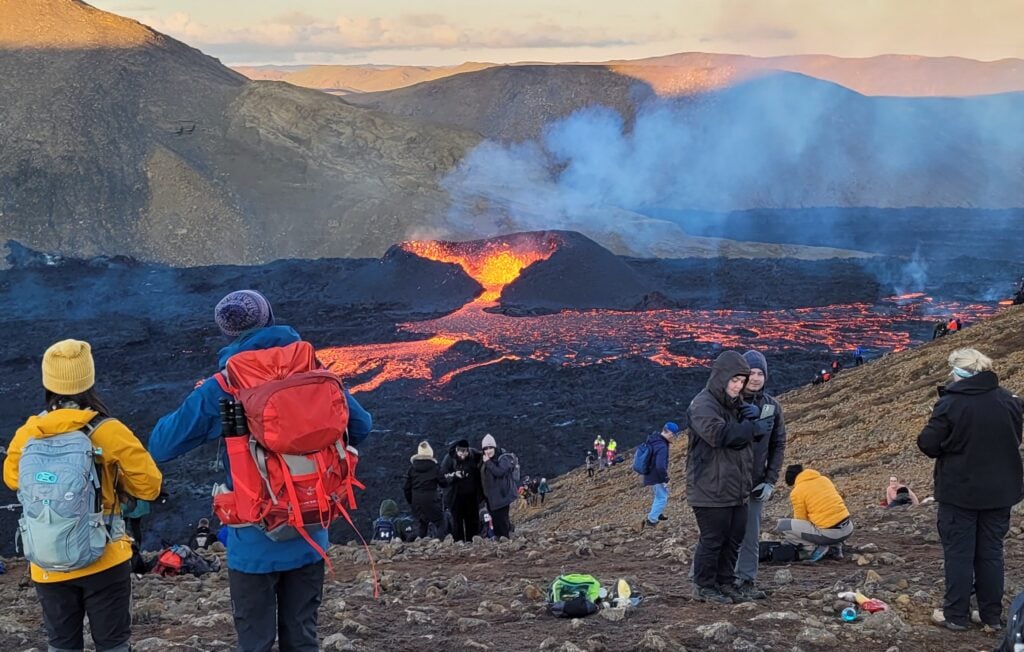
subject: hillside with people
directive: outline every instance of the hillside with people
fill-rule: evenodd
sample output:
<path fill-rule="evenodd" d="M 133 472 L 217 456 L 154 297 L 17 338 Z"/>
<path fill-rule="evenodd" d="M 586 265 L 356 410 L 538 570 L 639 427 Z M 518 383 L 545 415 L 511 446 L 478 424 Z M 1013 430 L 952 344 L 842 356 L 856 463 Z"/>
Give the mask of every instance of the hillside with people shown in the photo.
<path fill-rule="evenodd" d="M 978 627 L 955 634 L 933 623 L 943 595 L 942 554 L 936 529 L 930 461 L 918 451 L 915 440 L 935 401 L 936 385 L 948 381 L 950 350 L 974 346 L 992 357 L 1003 386 L 1013 388 L 1024 382 L 1024 311 L 1013 307 L 996 317 L 924 345 L 841 371 L 829 382 L 780 395 L 789 435 L 785 464 L 801 463 L 834 480 L 850 512 L 854 528 L 841 560 L 762 563 L 759 583 L 768 599 L 722 605 L 693 601 L 688 574 L 698 533 L 683 491 L 686 428 L 674 443 L 668 469 L 671 491 L 662 523 L 640 527 L 651 496 L 627 461 L 589 474 L 584 467 L 550 480 L 545 501 L 514 501 L 509 516 L 515 529 L 513 539 L 459 543 L 447 538 L 332 546 L 327 553 L 333 569 L 325 576 L 320 631 L 322 650 L 417 649 L 425 640 L 466 649 L 619 650 L 833 650 L 839 647 L 911 651 L 984 648 L 993 645 L 996 636 Z M 232 650 L 234 637 L 223 546 L 217 542 L 198 550 L 205 562 L 182 550 L 193 576 L 175 576 L 152 552 L 144 555 L 160 570 L 135 579 L 133 613 L 135 650 Z M 594 575 L 609 591 L 623 578 L 640 602 L 627 609 L 605 608 L 589 618 L 570 620 L 553 617 L 546 606 L 546 591 L 555 578 L 568 572 Z M 1 639 L 9 650 L 33 641 L 40 626 L 36 599 L 22 563 L 7 558 L 8 574 L 0 584 L 0 595 L 8 607 L 0 618 Z M 1007 549 L 1007 600 L 1020 591 L 1024 557 L 1016 543 L 1024 537 L 1019 515 L 1014 514 Z M 851 605 L 836 594 L 856 590 L 891 607 L 873 615 L 864 610 L 853 623 L 843 622 L 838 611 Z M 920 506 L 883 509 L 889 476 L 897 476 L 925 502 Z M 763 531 L 791 512 L 782 481 L 765 510 Z M 452 454 L 423 445 L 411 459 L 414 471 Z M 393 501 L 383 501 L 381 515 L 397 515 Z M 488 436 L 470 446 L 486 450 L 496 443 Z M 770 388 L 771 358 L 765 365 Z M 442 472 L 458 470 L 445 461 Z M 637 424 L 656 431 L 660 424 Z"/>

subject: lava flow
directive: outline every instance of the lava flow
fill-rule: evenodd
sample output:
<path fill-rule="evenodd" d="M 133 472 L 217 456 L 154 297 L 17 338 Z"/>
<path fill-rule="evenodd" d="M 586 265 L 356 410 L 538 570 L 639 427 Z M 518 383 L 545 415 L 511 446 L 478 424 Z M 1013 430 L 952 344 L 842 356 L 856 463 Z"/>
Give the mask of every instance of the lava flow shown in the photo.
<path fill-rule="evenodd" d="M 551 315 L 512 317 L 486 310 L 500 297 L 502 289 L 532 263 L 549 258 L 559 244 L 553 239 L 526 246 L 522 243 L 479 243 L 409 242 L 402 245 L 406 250 L 439 261 L 457 263 L 484 287 L 484 293 L 457 311 L 437 319 L 399 324 L 397 330 L 417 339 L 396 342 L 321 349 L 320 360 L 349 381 L 353 392 L 371 391 L 393 381 L 415 381 L 418 390 L 432 391 L 444 387 L 452 378 L 473 369 L 510 360 L 531 360 L 547 364 L 583 366 L 639 356 L 661 365 L 688 367 L 708 364 L 723 348 L 756 348 L 767 353 L 817 352 L 828 356 L 848 352 L 859 346 L 877 354 L 904 349 L 931 333 L 930 323 L 953 314 L 970 321 L 995 314 L 996 305 L 936 301 L 922 295 L 900 295 L 877 304 L 853 303 L 807 308 L 762 311 L 677 309 L 630 312 L 604 310 L 566 311 Z"/>
<path fill-rule="evenodd" d="M 477 303 L 492 303 L 498 300 L 504 287 L 519 277 L 523 269 L 536 262 L 549 258 L 558 246 L 557 240 L 551 237 L 539 242 L 534 238 L 521 237 L 515 241 L 503 240 L 491 240 L 467 242 L 432 241 L 409 241 L 399 245 L 407 251 L 427 259 L 460 265 L 467 275 L 474 279 L 484 288 L 484 292 L 476 298 Z"/>

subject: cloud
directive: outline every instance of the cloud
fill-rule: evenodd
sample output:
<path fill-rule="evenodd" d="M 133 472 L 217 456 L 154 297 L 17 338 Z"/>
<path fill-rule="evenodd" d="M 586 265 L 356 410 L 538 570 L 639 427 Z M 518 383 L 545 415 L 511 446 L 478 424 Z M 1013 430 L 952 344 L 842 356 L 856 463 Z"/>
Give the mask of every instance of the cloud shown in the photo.
<path fill-rule="evenodd" d="M 518 28 L 503 27 L 467 28 L 456 24 L 443 15 L 428 13 L 402 14 L 393 17 L 341 16 L 331 19 L 317 18 L 302 12 L 290 12 L 268 21 L 248 26 L 223 29 L 199 22 L 186 12 L 175 12 L 167 15 L 149 17 L 146 22 L 155 29 L 219 56 L 273 54 L 290 59 L 302 58 L 312 54 L 351 54 L 360 52 L 459 48 L 464 49 L 540 48 L 563 47 L 611 47 L 645 42 L 651 35 L 622 35 L 608 29 L 567 27 L 550 22 L 537 22 Z"/>
<path fill-rule="evenodd" d="M 762 42 L 767 41 L 790 41 L 799 38 L 800 34 L 796 29 L 779 26 L 757 26 L 746 29 L 726 31 L 714 34 L 703 35 L 700 39 L 701 43 L 711 43 L 725 41 L 738 43 L 750 41 Z"/>

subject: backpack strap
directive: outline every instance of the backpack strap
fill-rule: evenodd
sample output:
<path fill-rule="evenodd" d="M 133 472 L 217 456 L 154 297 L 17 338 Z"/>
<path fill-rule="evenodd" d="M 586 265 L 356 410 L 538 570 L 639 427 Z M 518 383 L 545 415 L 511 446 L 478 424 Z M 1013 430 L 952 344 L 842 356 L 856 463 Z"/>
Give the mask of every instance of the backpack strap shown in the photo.
<path fill-rule="evenodd" d="M 218 372 L 213 377 L 225 393 L 237 397 L 237 390 L 230 385 L 230 381 L 226 369 Z"/>

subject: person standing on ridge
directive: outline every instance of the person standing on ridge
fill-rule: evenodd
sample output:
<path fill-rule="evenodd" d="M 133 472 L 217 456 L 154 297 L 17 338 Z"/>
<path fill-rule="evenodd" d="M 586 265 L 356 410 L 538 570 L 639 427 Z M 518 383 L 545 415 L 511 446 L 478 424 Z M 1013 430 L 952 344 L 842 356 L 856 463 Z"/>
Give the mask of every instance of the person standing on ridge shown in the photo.
<path fill-rule="evenodd" d="M 54 343 L 43 355 L 41 368 L 46 410 L 28 419 L 16 432 L 7 449 L 3 470 L 5 485 L 17 492 L 24 511 L 19 528 L 23 531 L 23 551 L 30 564 L 30 573 L 42 610 L 50 650 L 84 650 L 84 618 L 88 615 L 91 636 L 97 650 L 127 652 L 131 649 L 132 542 L 125 530 L 118 493 L 123 493 L 142 500 L 153 501 L 159 496 L 163 477 L 150 455 L 129 428 L 112 416 L 95 389 L 95 367 L 89 343 L 70 339 Z M 87 470 L 94 480 L 86 480 L 78 495 L 91 492 L 102 506 L 100 516 L 93 517 L 94 501 L 75 500 L 75 478 L 84 478 L 80 473 L 54 473 L 61 468 Z M 30 513 L 37 508 L 30 503 L 47 505 L 38 515 Z M 103 531 L 98 542 L 92 533 Z M 55 517 L 69 523 L 57 525 Z M 53 545 L 60 535 L 63 545 Z"/>
<path fill-rule="evenodd" d="M 318 650 L 317 619 L 322 596 L 325 566 L 321 553 L 302 537 L 275 542 L 261 528 L 255 526 L 228 528 L 227 561 L 229 585 L 239 652 L 263 652 L 273 647 L 276 638 L 281 649 Z M 174 460 L 207 442 L 219 440 L 223 434 L 219 401 L 233 398 L 214 376 L 199 384 L 175 411 L 162 417 L 155 426 L 149 441 L 150 452 L 158 462 Z M 225 369 L 231 356 L 291 345 L 301 341 L 299 334 L 290 326 L 276 324 L 271 305 L 263 295 L 253 290 L 240 290 L 227 294 L 214 308 L 214 320 L 220 331 L 233 341 L 219 351 L 217 364 L 218 374 Z M 372 425 L 372 416 L 344 389 L 348 410 L 347 442 L 356 447 L 369 435 Z M 322 528 L 310 533 L 312 541 L 323 551 L 329 546 L 328 531 Z M 232 473 L 227 469 L 228 483 Z"/>
<path fill-rule="evenodd" d="M 935 461 L 934 476 L 935 499 L 938 504 L 937 525 L 943 548 L 946 588 L 943 609 L 945 627 L 955 631 L 965 631 L 969 625 L 971 592 L 975 592 L 982 622 L 990 628 L 1001 629 L 1004 585 L 1004 539 L 1010 527 L 1011 508 L 1024 498 L 1024 470 L 1019 449 L 1024 428 L 1024 411 L 1020 398 L 1000 386 L 990 358 L 970 347 L 953 351 L 948 358 L 952 378 L 917 439 L 919 450 Z"/>
<path fill-rule="evenodd" d="M 666 422 L 660 432 L 651 433 L 645 442 L 650 448 L 647 467 L 648 471 L 643 477 L 643 485 L 652 488 L 652 503 L 648 513 L 641 522 L 641 528 L 656 526 L 660 521 L 667 520 L 663 513 L 669 498 L 669 447 L 672 441 L 679 433 L 679 426 L 673 422 Z"/>
<path fill-rule="evenodd" d="M 517 497 L 517 488 L 514 476 L 518 463 L 514 455 L 503 450 L 498 450 L 495 438 L 487 433 L 482 440 L 482 461 L 480 471 L 484 497 L 487 503 L 488 513 L 491 515 L 496 539 L 511 537 L 510 507 Z"/>
<path fill-rule="evenodd" d="M 599 434 L 594 443 L 594 449 L 597 459 L 598 470 L 603 468 L 605 460 L 605 441 Z"/>
<path fill-rule="evenodd" d="M 763 505 L 771 498 L 781 472 L 786 446 L 786 430 L 782 407 L 778 400 L 765 392 L 767 377 L 767 361 L 760 352 L 751 350 L 742 354 L 750 367 L 750 375 L 743 390 L 743 400 L 756 407 L 766 421 L 769 435 L 753 444 L 753 487 L 747 507 L 746 531 L 738 556 L 736 567 L 737 590 L 742 594 L 753 599 L 763 599 L 767 596 L 756 588 L 759 559 L 760 530 Z"/>
<path fill-rule="evenodd" d="M 698 522 L 699 538 L 693 562 L 694 599 L 728 604 L 748 600 L 734 588 L 737 554 L 745 534 L 747 507 L 752 486 L 753 456 L 751 444 L 767 436 L 772 428 L 769 420 L 761 420 L 758 408 L 743 401 L 741 394 L 750 374 L 750 368 L 743 356 L 734 351 L 725 351 L 714 360 L 706 387 L 692 400 L 688 409 L 690 426 L 687 461 L 687 498 Z"/>
<path fill-rule="evenodd" d="M 437 536 L 443 531 L 443 510 L 438 490 L 448 484 L 441 472 L 431 447 L 426 440 L 418 445 L 417 453 L 411 457 L 404 486 L 404 495 L 418 526 L 417 532 L 420 538 L 425 538 L 433 532 L 432 536 Z"/>
<path fill-rule="evenodd" d="M 483 496 L 481 479 L 479 468 L 483 458 L 479 451 L 471 449 L 467 439 L 460 439 L 453 444 L 441 464 L 441 472 L 447 484 L 444 496 L 445 503 L 452 516 L 452 533 L 455 541 L 470 541 L 480 532 L 479 507 Z"/>

